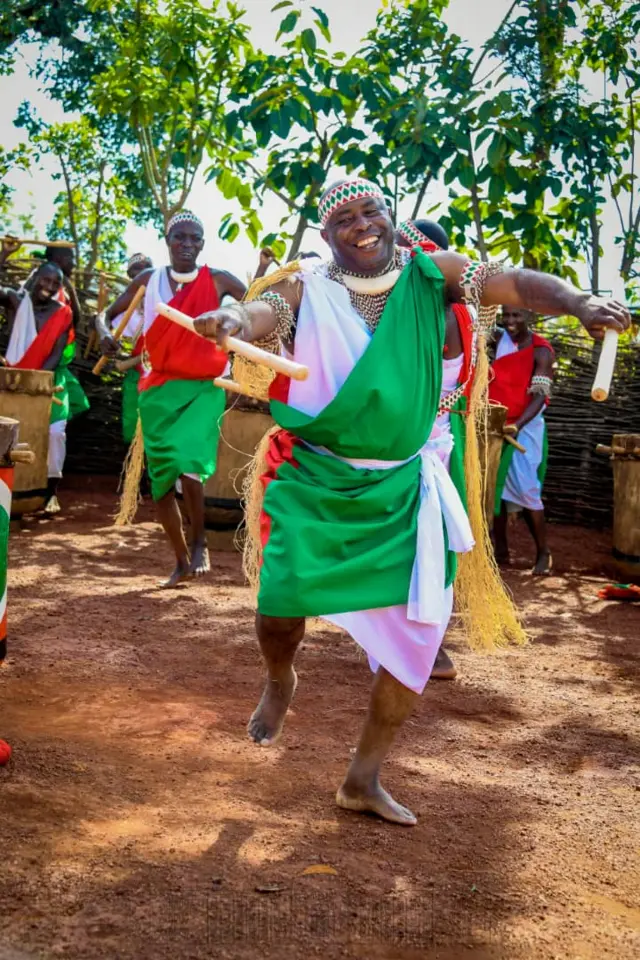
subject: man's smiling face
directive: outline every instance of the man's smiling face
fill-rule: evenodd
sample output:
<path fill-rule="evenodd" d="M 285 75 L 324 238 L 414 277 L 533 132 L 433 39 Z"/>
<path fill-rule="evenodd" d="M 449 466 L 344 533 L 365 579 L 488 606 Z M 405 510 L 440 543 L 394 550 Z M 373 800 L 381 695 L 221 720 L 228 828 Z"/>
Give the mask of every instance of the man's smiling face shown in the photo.
<path fill-rule="evenodd" d="M 365 275 L 374 275 L 381 272 L 392 259 L 394 252 L 394 228 L 384 200 L 372 197 L 366 197 L 343 204 L 330 217 L 322 233 L 322 237 L 330 247 L 337 265 L 348 271 Z"/>

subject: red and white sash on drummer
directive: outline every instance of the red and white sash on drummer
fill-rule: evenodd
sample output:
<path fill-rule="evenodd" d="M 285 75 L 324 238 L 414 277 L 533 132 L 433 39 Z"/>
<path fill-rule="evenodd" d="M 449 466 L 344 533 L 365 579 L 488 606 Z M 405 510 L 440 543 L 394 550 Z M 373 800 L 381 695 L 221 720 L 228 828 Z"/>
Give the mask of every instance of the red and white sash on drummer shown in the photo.
<path fill-rule="evenodd" d="M 25 290 L 16 314 L 6 353 L 7 363 L 11 366 L 23 369 L 42 369 L 51 355 L 60 336 L 72 328 L 72 311 L 67 303 L 63 304 L 48 318 L 40 331 L 37 330 L 32 302 L 29 293 Z"/>

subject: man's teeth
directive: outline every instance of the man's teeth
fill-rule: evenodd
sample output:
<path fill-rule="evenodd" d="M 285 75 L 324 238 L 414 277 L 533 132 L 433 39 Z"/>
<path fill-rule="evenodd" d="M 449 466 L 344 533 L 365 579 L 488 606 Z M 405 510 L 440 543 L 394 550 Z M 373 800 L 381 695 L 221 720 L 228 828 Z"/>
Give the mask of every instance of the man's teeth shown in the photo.
<path fill-rule="evenodd" d="M 365 248 L 373 245 L 378 242 L 379 237 L 369 237 L 357 243 L 357 248 Z"/>

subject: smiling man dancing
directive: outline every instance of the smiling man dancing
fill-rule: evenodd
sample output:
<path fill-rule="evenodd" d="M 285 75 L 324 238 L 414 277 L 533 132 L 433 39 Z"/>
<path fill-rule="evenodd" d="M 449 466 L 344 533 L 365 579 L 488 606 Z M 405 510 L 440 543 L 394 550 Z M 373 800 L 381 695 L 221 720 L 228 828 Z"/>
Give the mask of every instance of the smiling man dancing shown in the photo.
<path fill-rule="evenodd" d="M 277 333 L 296 359 L 311 368 L 307 381 L 276 384 L 270 409 L 280 429 L 270 434 L 261 528 L 263 548 L 256 631 L 267 668 L 267 686 L 247 729 L 256 743 L 267 746 L 278 740 L 297 682 L 292 664 L 309 616 L 322 616 L 347 630 L 366 651 L 375 675 L 369 710 L 353 761 L 336 797 L 341 808 L 376 814 L 395 823 L 413 825 L 417 819 L 381 787 L 378 773 L 394 739 L 424 689 L 451 613 L 455 555 L 472 547 L 471 531 L 457 492 L 443 464 L 452 447 L 451 435 L 437 429 L 445 354 L 450 359 L 462 352 L 456 324 L 445 322 L 446 302 L 525 305 L 544 313 L 576 315 L 592 333 L 609 324 L 622 331 L 630 321 L 624 307 L 584 295 L 561 280 L 533 272 L 473 263 L 451 252 L 405 254 L 394 246 L 394 230 L 382 191 L 363 179 L 335 183 L 322 197 L 319 209 L 323 235 L 334 256 L 329 264 L 312 263 L 291 282 L 279 282 L 239 312 L 221 309 L 196 319 L 196 330 L 221 342 L 231 333 L 256 342 Z"/>
<path fill-rule="evenodd" d="M 197 260 L 204 246 L 203 225 L 195 215 L 184 210 L 168 221 L 166 238 L 171 266 L 141 270 L 126 290 L 97 321 L 103 353 L 117 353 L 117 347 L 108 330 L 113 318 L 125 311 L 139 286 L 145 287 L 143 332 L 145 355 L 150 371 L 139 380 L 139 408 L 153 497 L 157 503 L 160 520 L 176 554 L 176 567 L 164 586 L 172 587 L 188 577 L 206 573 L 210 568 L 205 533 L 204 504 L 204 484 L 215 471 L 221 418 L 224 412 L 225 393 L 211 382 L 224 371 L 228 357 L 213 344 L 204 343 L 196 334 L 178 327 L 157 314 L 157 303 L 168 303 L 193 317 L 205 311 L 214 310 L 226 294 L 241 300 L 247 288 L 228 272 L 197 266 Z M 186 544 L 181 517 L 174 490 L 179 479 L 190 526 L 190 545 Z M 230 305 L 224 314 L 229 317 L 234 309 Z"/>

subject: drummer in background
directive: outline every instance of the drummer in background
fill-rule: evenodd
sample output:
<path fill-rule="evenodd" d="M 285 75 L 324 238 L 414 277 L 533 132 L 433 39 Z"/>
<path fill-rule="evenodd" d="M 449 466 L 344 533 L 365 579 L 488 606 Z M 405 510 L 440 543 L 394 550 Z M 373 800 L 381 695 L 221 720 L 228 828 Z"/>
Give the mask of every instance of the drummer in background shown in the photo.
<path fill-rule="evenodd" d="M 52 403 L 49 436 L 48 474 L 49 478 L 45 511 L 51 514 L 59 512 L 60 508 L 57 498 L 57 489 L 62 473 L 66 452 L 66 422 L 74 415 L 88 408 L 89 404 L 80 385 L 68 368 L 75 351 L 75 339 L 71 306 L 59 298 L 64 278 L 60 266 L 51 262 L 45 262 L 32 274 L 30 289 L 24 287 L 19 290 L 0 289 L 0 306 L 4 307 L 10 324 L 10 333 L 6 356 L 6 365 L 21 369 L 53 371 L 58 403 Z"/>
<path fill-rule="evenodd" d="M 74 328 L 77 329 L 81 316 L 81 309 L 75 288 L 72 281 L 72 277 L 75 266 L 75 253 L 73 247 L 59 247 L 47 246 L 45 253 L 45 261 L 57 265 L 63 273 L 63 280 L 59 296 L 60 300 L 69 304 L 71 308 Z"/>
<path fill-rule="evenodd" d="M 536 577 L 551 573 L 552 557 L 548 546 L 543 503 L 541 497 L 547 462 L 547 435 L 544 413 L 551 394 L 554 358 L 554 352 L 549 342 L 529 328 L 535 318 L 529 310 L 504 306 L 502 310 L 502 329 L 498 328 L 492 347 L 496 357 L 492 362 L 489 399 L 507 407 L 507 419 L 526 452 L 519 452 L 511 445 L 504 443 L 498 474 L 495 506 L 494 531 L 496 559 L 500 565 L 509 565 L 507 530 L 508 513 L 521 510 L 536 546 L 536 560 L 531 572 Z"/>
<path fill-rule="evenodd" d="M 76 291 L 71 279 L 75 265 L 75 255 L 73 247 L 59 247 L 47 246 L 44 253 L 44 260 L 59 267 L 63 275 L 63 281 L 57 296 L 60 302 L 66 302 L 71 306 L 74 328 L 76 328 L 81 318 L 81 311 Z M 11 236 L 6 236 L 2 241 L 0 249 L 0 267 L 4 264 L 11 255 L 19 250 L 22 245 L 20 240 Z M 24 285 L 28 290 L 32 291 L 37 267 L 27 278 Z M 37 257 L 42 258 L 42 254 L 38 252 Z"/>

